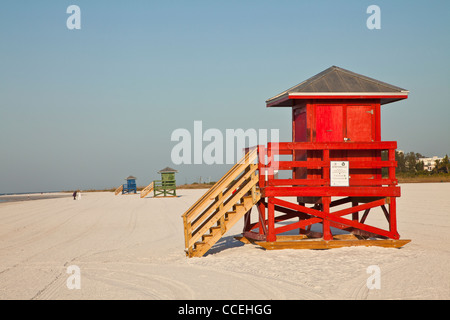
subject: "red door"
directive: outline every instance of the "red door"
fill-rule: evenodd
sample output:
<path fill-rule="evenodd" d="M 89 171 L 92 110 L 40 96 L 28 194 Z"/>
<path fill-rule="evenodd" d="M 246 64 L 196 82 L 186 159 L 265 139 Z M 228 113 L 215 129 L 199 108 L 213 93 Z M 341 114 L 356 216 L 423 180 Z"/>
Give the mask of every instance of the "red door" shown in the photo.
<path fill-rule="evenodd" d="M 342 142 L 344 137 L 343 134 L 343 106 L 337 106 L 317 105 L 316 110 L 316 142 Z"/>
<path fill-rule="evenodd" d="M 347 106 L 347 132 L 346 137 L 349 141 L 358 142 L 370 142 L 374 140 L 373 130 L 374 128 L 374 107 L 370 106 Z"/>
<path fill-rule="evenodd" d="M 344 142 L 344 106 L 340 105 L 316 105 L 316 142 Z M 345 156 L 345 151 L 337 150 L 330 150 L 330 160 L 346 160 Z M 319 179 L 323 178 L 323 174 L 322 170 L 308 169 L 308 179 Z M 308 154 L 308 159 L 322 160 L 322 151 L 310 151 Z"/>
<path fill-rule="evenodd" d="M 347 106 L 346 137 L 350 142 L 371 142 L 375 140 L 374 131 L 374 109 L 372 105 L 359 106 L 355 106 Z M 352 150 L 347 152 L 348 160 L 351 161 L 355 161 L 359 160 L 368 161 L 373 160 L 375 156 L 374 151 L 368 150 Z M 375 179 L 377 173 L 377 169 L 352 169 L 350 166 L 350 172 L 351 180 L 366 179 Z"/>

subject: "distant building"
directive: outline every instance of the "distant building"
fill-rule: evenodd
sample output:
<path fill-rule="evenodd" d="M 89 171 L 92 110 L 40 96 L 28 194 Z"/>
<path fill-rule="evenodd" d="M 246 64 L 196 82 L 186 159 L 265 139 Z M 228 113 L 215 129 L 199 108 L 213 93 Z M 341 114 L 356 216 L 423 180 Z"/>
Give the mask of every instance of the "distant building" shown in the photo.
<path fill-rule="evenodd" d="M 431 158 L 419 158 L 419 161 L 422 161 L 424 164 L 424 170 L 428 171 L 432 171 L 435 167 L 436 166 L 436 162 L 437 160 L 441 161 L 444 159 L 436 156 L 435 156 Z"/>

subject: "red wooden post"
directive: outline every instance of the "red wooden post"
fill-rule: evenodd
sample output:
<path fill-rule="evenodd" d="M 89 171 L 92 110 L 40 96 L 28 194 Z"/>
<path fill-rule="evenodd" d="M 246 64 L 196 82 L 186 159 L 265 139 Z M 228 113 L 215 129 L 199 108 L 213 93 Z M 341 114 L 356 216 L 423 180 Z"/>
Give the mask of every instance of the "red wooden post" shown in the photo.
<path fill-rule="evenodd" d="M 269 197 L 268 204 L 268 228 L 267 241 L 270 242 L 276 242 L 275 225 L 274 205 L 272 201 L 272 197 Z"/>
<path fill-rule="evenodd" d="M 323 239 L 326 240 L 332 240 L 333 238 L 330 228 L 330 221 L 329 221 L 327 216 L 330 215 L 330 209 L 331 197 L 322 197 L 322 202 L 323 212 L 325 216 L 323 220 Z"/>
<path fill-rule="evenodd" d="M 322 171 L 322 176 L 325 181 L 325 185 L 328 186 L 330 186 L 330 171 L 329 167 L 325 168 L 323 166 Z M 324 163 L 329 164 L 330 162 L 330 151 L 329 149 L 325 149 L 321 152 L 323 152 L 323 159 L 322 159 Z"/>
<path fill-rule="evenodd" d="M 395 149 L 392 149 L 392 148 L 388 150 L 388 157 L 389 161 L 395 161 Z M 395 178 L 395 167 L 391 166 L 390 166 L 388 170 L 389 172 L 389 178 L 390 180 L 394 180 Z"/>
<path fill-rule="evenodd" d="M 259 234 L 261 235 L 265 235 L 266 233 L 267 226 L 266 221 L 266 217 L 265 210 L 266 212 L 265 204 L 262 202 L 265 200 L 260 200 L 257 205 L 258 206 L 259 220 Z"/>
<path fill-rule="evenodd" d="M 266 161 L 265 159 L 266 155 L 266 150 L 264 146 L 260 145 L 258 145 L 258 162 L 259 182 L 259 186 L 262 190 L 266 185 L 266 169 L 265 171 Z"/>
<path fill-rule="evenodd" d="M 395 239 L 399 239 L 399 235 L 397 231 L 396 212 L 396 199 L 395 197 L 391 197 L 390 199 L 389 208 L 389 214 L 390 220 L 389 227 L 390 231 L 393 235 L 394 240 Z"/>
<path fill-rule="evenodd" d="M 245 214 L 244 217 L 244 223 L 243 232 L 246 232 L 251 230 L 251 210 Z"/>
<path fill-rule="evenodd" d="M 301 228 L 299 228 L 298 231 L 299 234 L 307 234 L 307 231 L 305 229 Z M 305 219 L 301 217 L 299 217 L 298 221 L 299 223 L 303 220 Z M 304 206 L 305 206 L 305 203 L 302 202 L 298 202 L 299 205 Z"/>
<path fill-rule="evenodd" d="M 355 211 L 357 212 L 352 213 L 352 220 L 355 221 L 359 221 L 359 211 Z M 358 205 L 358 202 L 352 201 L 352 207 L 354 207 Z"/>

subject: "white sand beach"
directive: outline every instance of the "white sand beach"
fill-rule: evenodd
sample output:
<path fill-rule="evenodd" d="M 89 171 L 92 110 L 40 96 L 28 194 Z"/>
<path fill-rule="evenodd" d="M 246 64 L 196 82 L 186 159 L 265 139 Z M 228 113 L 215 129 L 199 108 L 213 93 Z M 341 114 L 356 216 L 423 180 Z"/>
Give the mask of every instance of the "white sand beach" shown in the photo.
<path fill-rule="evenodd" d="M 71 197 L 29 201 L 0 203 L 0 299 L 248 299 L 450 299 L 450 183 L 402 184 L 402 197 L 398 199 L 398 228 L 401 238 L 413 240 L 401 249 L 373 247 L 356 247 L 325 250 L 292 250 L 266 251 L 255 245 L 244 245 L 233 238 L 242 231 L 242 220 L 236 225 L 202 258 L 186 258 L 184 251 L 184 234 L 181 216 L 206 190 L 178 190 L 179 198 L 141 198 L 137 195 L 115 195 L 108 192 L 83 194 L 81 200 L 75 201 Z M 366 284 L 369 277 L 367 268 L 373 265 L 380 267 L 380 289 L 369 289 Z M 81 289 L 69 289 L 67 267 L 79 266 Z M 372 223 L 382 223 L 385 217 L 381 215 L 368 216 Z"/>

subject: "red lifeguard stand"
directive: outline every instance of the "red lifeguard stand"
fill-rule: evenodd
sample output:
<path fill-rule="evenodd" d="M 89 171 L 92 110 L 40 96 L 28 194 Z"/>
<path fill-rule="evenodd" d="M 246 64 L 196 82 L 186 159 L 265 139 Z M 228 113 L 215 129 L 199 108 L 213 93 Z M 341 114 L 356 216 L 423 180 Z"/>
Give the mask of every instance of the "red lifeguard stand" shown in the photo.
<path fill-rule="evenodd" d="M 381 105 L 408 98 L 408 91 L 380 81 L 334 66 L 266 101 L 267 107 L 292 107 L 292 142 L 270 143 L 249 148 L 245 156 L 182 215 L 184 225 L 186 254 L 190 257 L 201 257 L 240 219 L 244 218 L 243 235 L 238 239 L 245 243 L 253 242 L 267 249 L 297 248 L 302 249 L 323 249 L 350 246 L 367 246 L 400 247 L 411 240 L 401 240 L 397 231 L 396 214 L 396 198 L 400 196 L 400 189 L 395 174 L 395 151 L 398 144 L 394 141 L 381 141 Z M 383 214 L 387 222 L 383 226 L 367 223 L 369 214 Z M 288 171 L 292 177 L 282 179 L 277 177 L 276 171 Z M 256 220 L 252 211 L 255 205 L 257 209 Z"/>
<path fill-rule="evenodd" d="M 378 239 L 399 239 L 396 221 L 396 198 L 400 196 L 400 188 L 395 177 L 395 151 L 398 143 L 391 141 L 381 141 L 380 106 L 407 98 L 409 91 L 338 67 L 332 66 L 322 72 L 266 101 L 267 107 L 292 107 L 292 143 L 269 143 L 267 148 L 258 145 L 259 163 L 259 183 L 261 199 L 257 205 L 259 213 L 259 223 L 250 223 L 250 211 L 247 215 L 243 236 L 249 239 L 266 241 L 268 247 L 277 246 L 271 242 L 284 239 L 321 238 L 326 242 L 314 242 L 318 248 L 346 245 L 345 239 L 359 240 Z M 372 226 L 365 223 L 370 210 L 379 206 L 387 219 L 387 229 Z M 292 170 L 292 179 L 275 179 L 274 170 Z M 299 230 L 300 237 L 284 237 L 279 235 L 295 229 Z M 349 236 L 334 236 L 331 227 L 348 232 Z M 276 161 L 275 155 L 292 155 L 291 161 Z M 386 246 L 403 246 L 405 241 L 385 241 Z M 318 223 L 322 225 L 322 232 L 311 232 L 311 226 Z M 279 197 L 296 197 L 296 204 Z M 387 168 L 388 177 L 384 178 L 381 171 L 383 167 Z M 300 245 L 313 246 L 315 244 L 302 241 Z M 382 151 L 387 152 L 387 160 L 382 160 Z M 332 208 L 345 205 L 345 209 L 341 208 L 332 212 Z M 354 244 L 369 245 L 368 242 L 351 242 Z M 285 242 L 280 244 L 289 247 L 295 244 Z M 338 243 L 328 243 L 332 240 L 342 240 Z M 293 219 L 297 221 L 288 224 Z"/>

